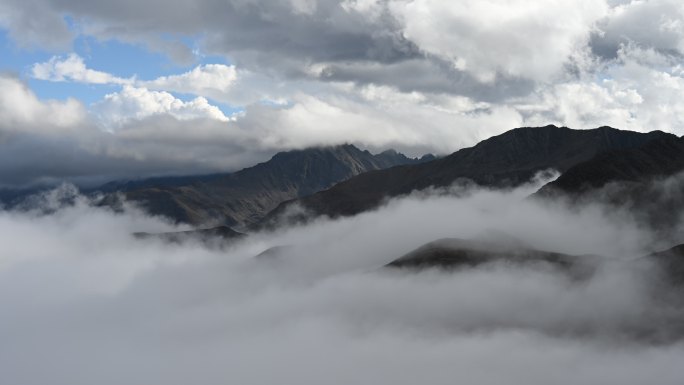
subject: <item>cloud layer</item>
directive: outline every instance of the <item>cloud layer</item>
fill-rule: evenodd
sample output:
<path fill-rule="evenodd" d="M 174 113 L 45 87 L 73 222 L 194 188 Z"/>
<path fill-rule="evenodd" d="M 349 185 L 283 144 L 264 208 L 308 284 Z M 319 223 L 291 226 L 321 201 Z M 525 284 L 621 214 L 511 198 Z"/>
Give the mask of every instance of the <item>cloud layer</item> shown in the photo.
<path fill-rule="evenodd" d="M 58 210 L 48 215 L 37 212 L 0 212 L 0 303 L 4 316 L 0 328 L 0 367 L 6 380 L 12 383 L 99 384 L 142 383 L 151 384 L 216 383 L 269 383 L 306 384 L 362 382 L 408 384 L 429 379 L 429 383 L 568 383 L 641 384 L 657 378 L 659 384 L 678 384 L 683 374 L 680 361 L 684 348 L 681 332 L 682 311 L 653 290 L 647 274 L 630 268 L 629 260 L 644 253 L 659 240 L 631 216 L 593 204 L 573 210 L 523 200 L 538 184 L 511 191 L 471 191 L 461 197 L 421 195 L 392 202 L 381 210 L 338 221 L 321 220 L 309 226 L 257 235 L 228 249 L 216 250 L 191 242 L 179 245 L 132 238 L 131 231 L 174 231 L 171 225 L 130 208 L 118 215 L 89 205 L 83 198 L 63 208 L 54 199 L 73 194 L 68 188 L 46 197 L 45 205 Z M 501 264 L 453 273 L 384 271 L 379 267 L 427 241 L 446 236 L 469 238 L 503 231 L 538 248 L 575 254 L 600 253 L 612 258 L 589 281 L 577 282 L 542 266 L 524 268 Z M 288 244 L 272 259 L 254 259 L 262 250 Z M 669 337 L 654 344 L 653 333 Z"/>

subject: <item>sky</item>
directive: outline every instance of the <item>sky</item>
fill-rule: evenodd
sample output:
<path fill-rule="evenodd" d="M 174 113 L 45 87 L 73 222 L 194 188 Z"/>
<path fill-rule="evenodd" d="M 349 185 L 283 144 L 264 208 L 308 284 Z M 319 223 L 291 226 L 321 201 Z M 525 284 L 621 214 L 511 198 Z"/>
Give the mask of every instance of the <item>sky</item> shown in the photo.
<path fill-rule="evenodd" d="M 161 0 L 102 2 L 77 0 L 4 0 L 0 5 L 0 184 L 5 188 L 66 181 L 88 184 L 121 179 L 235 170 L 267 159 L 277 151 L 350 142 L 372 150 L 394 148 L 414 157 L 428 152 L 444 155 L 515 127 L 554 124 L 585 130 L 605 125 L 639 131 L 660 130 L 684 135 L 684 3 L 675 0 L 625 1 L 610 0 L 482 1 L 394 0 L 284 0 L 176 1 Z"/>

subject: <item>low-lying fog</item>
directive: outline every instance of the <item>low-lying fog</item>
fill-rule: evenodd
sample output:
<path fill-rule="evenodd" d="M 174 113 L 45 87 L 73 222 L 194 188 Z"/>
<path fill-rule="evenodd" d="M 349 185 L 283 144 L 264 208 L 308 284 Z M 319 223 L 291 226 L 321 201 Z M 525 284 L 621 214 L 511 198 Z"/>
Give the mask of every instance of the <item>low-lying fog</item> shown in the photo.
<path fill-rule="evenodd" d="M 130 207 L 121 214 L 90 206 L 84 197 L 62 207 L 53 201 L 62 191 L 53 192 L 44 202 L 49 211 L 0 212 L 0 383 L 9 385 L 212 384 L 681 384 L 684 377 L 681 302 L 661 300 L 647 269 L 631 269 L 629 261 L 656 250 L 670 248 L 677 239 L 661 239 L 626 212 L 594 204 L 574 208 L 524 199 L 544 182 L 536 181 L 512 191 L 460 190 L 459 195 L 421 194 L 393 201 L 376 211 L 341 220 L 317 220 L 307 225 L 256 235 L 222 250 L 198 243 L 168 244 L 156 239 L 136 239 L 130 233 L 174 231 L 180 229 Z M 446 237 L 504 237 L 514 237 L 536 248 L 571 254 L 597 254 L 598 271 L 588 281 L 575 281 L 548 268 L 497 264 L 450 272 L 389 269 L 382 266 L 429 241 Z M 253 257 L 275 246 L 286 246 L 258 259 Z"/>

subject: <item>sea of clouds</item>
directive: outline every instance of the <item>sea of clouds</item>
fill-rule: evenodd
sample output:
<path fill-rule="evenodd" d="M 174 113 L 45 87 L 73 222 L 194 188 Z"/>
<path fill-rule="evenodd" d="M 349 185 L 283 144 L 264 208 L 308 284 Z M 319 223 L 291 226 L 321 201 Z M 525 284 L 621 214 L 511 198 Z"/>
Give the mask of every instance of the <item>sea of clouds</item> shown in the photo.
<path fill-rule="evenodd" d="M 32 209 L 0 211 L 0 375 L 3 384 L 31 385 L 122 384 L 466 384 L 681 384 L 684 373 L 680 358 L 684 357 L 684 308 L 675 288 L 664 285 L 648 264 L 632 263 L 650 252 L 670 248 L 677 239 L 664 238 L 629 212 L 597 203 L 578 206 L 528 199 L 545 181 L 539 179 L 514 190 L 454 189 L 451 194 L 435 191 L 392 200 L 378 210 L 343 219 L 317 219 L 306 224 L 255 234 L 225 247 L 214 247 L 198 241 L 172 245 L 155 238 L 137 239 L 131 233 L 185 230 L 161 218 L 151 217 L 132 206 L 118 212 L 96 206 L 64 186 L 36 200 Z M 589 279 L 579 281 L 552 269 L 501 263 L 455 271 L 389 269 L 382 266 L 424 244 L 443 237 L 495 237 L 503 233 L 535 248 L 576 255 L 594 254 L 596 271 Z"/>

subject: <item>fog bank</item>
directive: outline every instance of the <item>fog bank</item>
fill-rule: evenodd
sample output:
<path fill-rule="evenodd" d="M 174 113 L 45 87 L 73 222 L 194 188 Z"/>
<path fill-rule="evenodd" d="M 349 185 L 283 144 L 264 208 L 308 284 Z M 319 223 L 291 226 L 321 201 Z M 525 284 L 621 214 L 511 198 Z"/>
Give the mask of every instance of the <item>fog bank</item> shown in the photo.
<path fill-rule="evenodd" d="M 663 290 L 676 294 L 674 288 L 656 286 L 657 278 L 648 267 L 631 263 L 651 251 L 670 247 L 677 239 L 664 239 L 629 212 L 589 202 L 579 208 L 525 199 L 545 181 L 537 181 L 511 191 L 458 190 L 459 194 L 424 193 L 392 201 L 376 211 L 338 220 L 320 219 L 307 224 L 252 236 L 224 248 L 211 248 L 197 241 L 171 245 L 155 239 L 137 239 L 130 234 L 137 231 L 156 232 L 180 230 L 162 219 L 149 217 L 132 206 L 118 214 L 91 206 L 87 199 L 63 200 L 58 192 L 43 199 L 40 210 L 0 212 L 0 372 L 6 384 L 308 384 L 454 384 L 579 384 L 680 384 L 684 374 L 680 359 L 684 355 L 682 302 L 666 300 Z M 577 255 L 596 254 L 596 274 L 581 283 L 543 266 L 525 267 L 502 263 L 451 272 L 385 269 L 381 266 L 426 243 L 442 237 L 496 237 L 504 234 L 538 249 Z M 267 257 L 253 257 L 276 246 Z"/>

